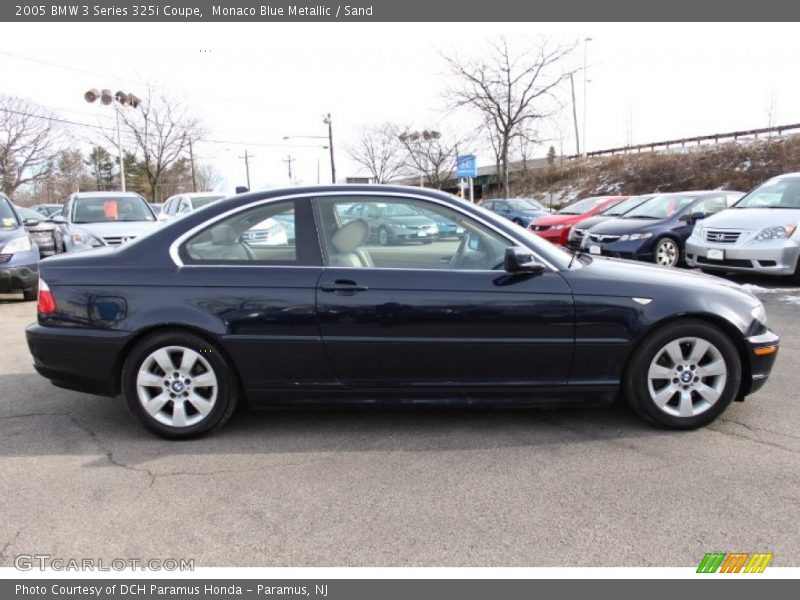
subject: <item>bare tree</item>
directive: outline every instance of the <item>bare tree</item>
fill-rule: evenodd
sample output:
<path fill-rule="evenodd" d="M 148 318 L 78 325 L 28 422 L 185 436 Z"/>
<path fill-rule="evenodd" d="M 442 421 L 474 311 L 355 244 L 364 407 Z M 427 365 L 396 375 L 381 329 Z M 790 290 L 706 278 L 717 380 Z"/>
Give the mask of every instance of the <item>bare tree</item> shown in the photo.
<path fill-rule="evenodd" d="M 506 38 L 501 38 L 478 58 L 463 60 L 457 57 L 444 57 L 457 83 L 449 90 L 448 95 L 455 107 L 470 107 L 480 112 L 493 130 L 498 142 L 502 181 L 505 195 L 509 197 L 509 156 L 512 142 L 526 130 L 535 129 L 535 123 L 552 115 L 556 89 L 569 77 L 571 71 L 565 68 L 571 53 L 577 45 L 555 45 L 545 39 L 540 40 L 527 50 L 516 54 L 512 53 Z"/>
<path fill-rule="evenodd" d="M 222 178 L 218 171 L 209 163 L 198 164 L 195 170 L 195 173 L 198 190 L 203 191 L 212 191 L 221 183 Z"/>
<path fill-rule="evenodd" d="M 404 166 L 403 146 L 399 138 L 399 132 L 396 126 L 389 123 L 384 123 L 363 128 L 357 141 L 348 147 L 347 151 L 353 160 L 366 169 L 375 183 L 386 183 L 396 178 L 401 172 Z"/>
<path fill-rule="evenodd" d="M 437 131 L 410 132 L 406 129 L 398 135 L 398 139 L 405 150 L 406 156 L 405 164 L 406 172 L 420 175 L 422 183 L 429 187 L 440 189 L 444 182 L 455 170 L 457 146 L 464 141 L 450 136 L 443 136 Z"/>
<path fill-rule="evenodd" d="M 0 175 L 2 191 L 11 198 L 16 190 L 21 186 L 45 179 L 54 171 L 54 161 L 57 153 L 55 148 L 59 135 L 53 121 L 53 115 L 27 100 L 16 97 L 2 95 L 0 99 Z"/>
<path fill-rule="evenodd" d="M 120 117 L 124 127 L 136 144 L 133 153 L 137 159 L 137 163 L 146 181 L 151 202 L 157 201 L 158 189 L 162 179 L 174 163 L 188 154 L 189 143 L 198 141 L 203 133 L 199 119 L 185 106 L 166 94 L 156 95 L 150 88 L 146 97 L 137 109 L 120 109 Z"/>

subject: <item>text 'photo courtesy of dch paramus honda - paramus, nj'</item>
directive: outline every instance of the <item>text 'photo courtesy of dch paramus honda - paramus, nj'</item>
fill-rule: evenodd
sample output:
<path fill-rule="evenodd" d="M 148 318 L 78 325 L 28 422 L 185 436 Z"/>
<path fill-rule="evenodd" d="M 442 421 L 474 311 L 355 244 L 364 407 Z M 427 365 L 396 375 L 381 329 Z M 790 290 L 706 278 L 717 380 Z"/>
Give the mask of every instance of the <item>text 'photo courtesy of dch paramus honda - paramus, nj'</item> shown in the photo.
<path fill-rule="evenodd" d="M 763 304 L 743 286 L 709 275 L 562 248 L 500 214 L 443 192 L 397 186 L 335 185 L 244 193 L 209 203 L 123 244 L 60 254 L 39 264 L 38 320 L 26 332 L 36 371 L 58 386 L 93 394 L 121 396 L 147 429 L 170 439 L 194 436 L 220 428 L 240 403 L 256 408 L 314 404 L 424 403 L 546 406 L 609 403 L 621 398 L 645 421 L 664 428 L 693 429 L 712 423 L 733 401 L 741 401 L 765 384 L 777 355 L 779 338 L 768 326 Z M 724 209 L 728 197 L 699 192 L 675 198 L 645 197 L 625 204 L 625 209 L 643 214 L 636 226 L 644 226 L 672 205 L 677 211 L 713 195 Z M 782 181 L 725 214 L 753 213 L 765 220 Z M 134 198 L 116 198 L 147 228 L 156 218 Z M 716 263 L 693 234 L 686 251 L 704 268 Z M 606 197 L 590 201 L 580 214 L 591 215 L 624 201 L 624 197 Z M 595 226 L 617 231 L 631 221 L 612 211 Z M 702 232 L 733 227 L 710 216 Z M 90 225 L 78 239 L 91 242 Z M 61 219 L 63 225 L 76 222 L 75 214 Z M 579 219 L 569 213 L 548 220 Z M 109 211 L 107 199 L 96 210 Z M 84 212 L 94 211 L 89 197 Z"/>

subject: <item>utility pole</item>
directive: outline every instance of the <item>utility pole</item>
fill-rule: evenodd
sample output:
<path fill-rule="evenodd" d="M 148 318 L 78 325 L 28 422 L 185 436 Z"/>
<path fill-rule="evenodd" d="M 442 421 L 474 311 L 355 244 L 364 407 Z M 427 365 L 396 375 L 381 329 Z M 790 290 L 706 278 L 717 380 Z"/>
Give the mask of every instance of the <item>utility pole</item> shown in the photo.
<path fill-rule="evenodd" d="M 249 161 L 250 158 L 253 158 L 253 156 L 248 154 L 248 150 L 246 148 L 244 156 L 238 157 L 245 160 L 246 174 L 247 187 L 249 191 L 251 188 L 250 180 Z"/>
<path fill-rule="evenodd" d="M 569 76 L 570 79 L 572 106 L 575 133 L 576 153 L 578 155 L 580 155 L 580 148 L 579 135 L 577 115 L 575 95 L 574 80 L 572 72 Z"/>
<path fill-rule="evenodd" d="M 290 183 L 290 184 L 294 184 L 292 169 L 292 164 L 297 159 L 295 159 L 289 154 L 286 159 L 283 159 L 283 162 L 287 163 L 288 167 L 288 175 Z"/>
<path fill-rule="evenodd" d="M 188 143 L 190 158 L 191 173 L 192 185 L 192 191 L 197 193 L 197 187 L 195 169 L 195 165 L 193 151 L 192 142 L 190 138 Z"/>
<path fill-rule="evenodd" d="M 584 57 L 583 80 L 583 136 L 584 154 L 588 157 L 588 151 L 586 130 L 587 98 L 587 70 L 588 42 L 592 41 L 592 37 L 586 37 L 584 40 Z"/>
<path fill-rule="evenodd" d="M 332 120 L 331 115 L 332 114 L 328 113 L 323 116 L 323 123 L 328 126 L 328 136 L 330 157 L 331 175 L 331 183 L 334 184 L 336 183 L 336 178 L 334 156 L 333 136 L 332 129 Z"/>

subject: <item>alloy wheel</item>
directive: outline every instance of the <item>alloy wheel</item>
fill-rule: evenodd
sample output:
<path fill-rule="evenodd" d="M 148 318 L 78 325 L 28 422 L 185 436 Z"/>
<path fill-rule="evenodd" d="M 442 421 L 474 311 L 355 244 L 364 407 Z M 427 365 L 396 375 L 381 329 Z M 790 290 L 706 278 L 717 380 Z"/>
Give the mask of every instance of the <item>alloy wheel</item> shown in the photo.
<path fill-rule="evenodd" d="M 660 241 L 656 249 L 656 263 L 663 266 L 673 267 L 678 263 L 679 251 L 677 244 L 671 239 L 668 238 Z"/>
<path fill-rule="evenodd" d="M 712 407 L 720 398 L 725 388 L 728 377 L 728 367 L 722 354 L 717 347 L 705 339 L 696 337 L 684 337 L 672 341 L 664 346 L 655 354 L 648 371 L 648 391 L 653 402 L 663 412 L 674 417 L 693 417 L 703 413 Z"/>
<path fill-rule="evenodd" d="M 153 418 L 164 425 L 179 428 L 195 425 L 207 417 L 215 405 L 219 389 L 218 379 L 208 361 L 199 352 L 183 346 L 167 346 L 155 350 L 144 359 L 137 373 L 136 384 L 137 397 L 145 411 Z"/>

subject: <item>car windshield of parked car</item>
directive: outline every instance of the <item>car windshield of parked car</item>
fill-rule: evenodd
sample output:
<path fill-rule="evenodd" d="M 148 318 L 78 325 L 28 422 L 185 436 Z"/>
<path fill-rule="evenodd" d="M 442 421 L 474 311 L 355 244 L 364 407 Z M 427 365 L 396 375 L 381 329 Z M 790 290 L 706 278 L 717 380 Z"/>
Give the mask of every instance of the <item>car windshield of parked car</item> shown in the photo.
<path fill-rule="evenodd" d="M 738 209 L 749 208 L 777 208 L 800 209 L 800 177 L 785 177 L 787 178 L 774 179 L 766 182 L 752 191 L 735 204 L 734 208 Z"/>
<path fill-rule="evenodd" d="M 641 196 L 633 196 L 602 211 L 600 214 L 604 216 L 619 216 L 625 214 L 644 202 L 645 198 Z"/>
<path fill-rule="evenodd" d="M 224 198 L 223 194 L 218 196 L 211 196 L 195 197 L 191 198 L 191 202 L 193 209 L 197 209 L 207 205 L 217 200 Z"/>
<path fill-rule="evenodd" d="M 39 220 L 39 221 L 43 220 L 43 215 L 36 211 L 29 208 L 17 206 L 16 205 L 15 209 L 20 218 L 24 220 L 31 219 Z"/>
<path fill-rule="evenodd" d="M 509 206 L 514 210 L 525 212 L 532 211 L 538 211 L 542 210 L 542 207 L 537 205 L 532 202 L 528 200 L 520 199 L 513 199 L 507 201 Z"/>
<path fill-rule="evenodd" d="M 110 197 L 93 196 L 75 198 L 73 210 L 73 223 L 82 223 L 146 221 L 153 221 L 155 218 L 144 200 L 138 196 L 114 196 Z"/>
<path fill-rule="evenodd" d="M 688 206 L 697 199 L 698 196 L 692 195 L 683 195 L 670 194 L 656 196 L 630 211 L 624 214 L 623 218 L 638 219 L 648 219 L 659 220 L 666 219 L 674 215 Z"/>
<path fill-rule="evenodd" d="M 16 228 L 19 224 L 18 220 L 13 211 L 9 202 L 4 198 L 0 198 L 0 225 L 4 228 Z"/>
<path fill-rule="evenodd" d="M 556 212 L 556 214 L 569 215 L 581 215 L 589 212 L 601 203 L 605 201 L 605 198 L 588 198 L 579 201 Z"/>

